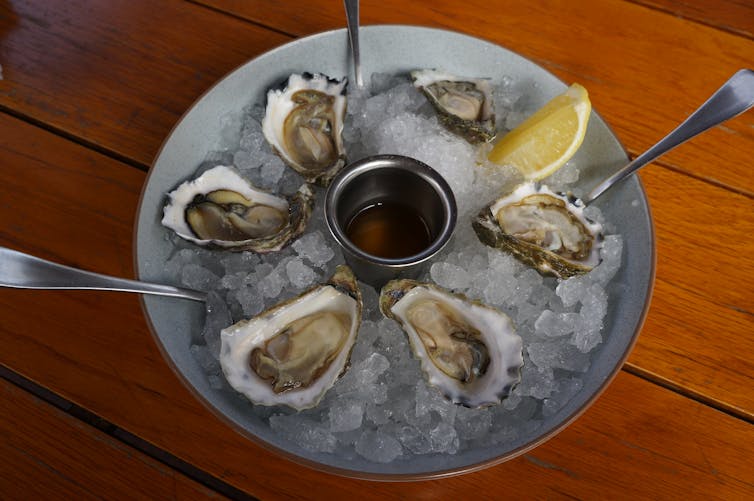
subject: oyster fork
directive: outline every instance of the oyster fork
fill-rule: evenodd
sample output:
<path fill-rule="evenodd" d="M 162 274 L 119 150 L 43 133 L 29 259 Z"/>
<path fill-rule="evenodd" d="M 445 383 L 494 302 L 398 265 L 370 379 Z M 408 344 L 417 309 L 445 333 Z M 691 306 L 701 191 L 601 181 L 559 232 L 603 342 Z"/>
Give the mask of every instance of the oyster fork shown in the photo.
<path fill-rule="evenodd" d="M 174 297 L 188 299 L 202 302 L 206 301 L 207 293 L 190 289 L 120 278 L 92 272 L 67 266 L 49 261 L 27 254 L 0 246 L 0 287 L 35 289 L 76 289 L 130 292 Z"/>
<path fill-rule="evenodd" d="M 615 184 L 639 169 L 652 162 L 672 149 L 699 134 L 746 111 L 754 105 L 754 71 L 747 69 L 742 69 L 737 72 L 706 101 L 685 120 L 667 135 L 653 146 L 596 186 L 592 191 L 580 200 L 585 204 L 589 204 Z"/>

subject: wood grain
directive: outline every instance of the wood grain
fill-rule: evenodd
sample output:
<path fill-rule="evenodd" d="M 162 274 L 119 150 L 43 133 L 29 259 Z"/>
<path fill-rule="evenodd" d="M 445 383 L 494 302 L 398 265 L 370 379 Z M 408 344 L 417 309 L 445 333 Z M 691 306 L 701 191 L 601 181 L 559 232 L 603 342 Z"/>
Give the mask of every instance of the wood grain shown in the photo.
<path fill-rule="evenodd" d="M 135 296 L 109 293 L 0 290 L 0 340 L 4 347 L 1 363 L 154 444 L 232 484 L 262 498 L 308 497 L 314 487 L 323 498 L 340 494 L 373 498 L 458 497 L 483 484 L 491 492 L 502 492 L 515 484 L 517 493 L 533 497 L 618 495 L 669 498 L 692 482 L 699 494 L 744 497 L 753 495 L 747 458 L 754 450 L 751 425 L 623 372 L 589 411 L 564 432 L 526 456 L 481 472 L 440 481 L 405 484 L 373 484 L 320 474 L 298 467 L 244 440 L 215 417 L 184 388 L 162 359 L 148 332 Z M 0 170 L 0 185 L 15 177 L 19 186 L 68 205 L 65 212 L 42 213 L 20 198 L 8 198 L 0 208 L 1 219 L 18 221 L 1 229 L 0 244 L 12 243 L 23 250 L 47 248 L 46 254 L 76 265 L 88 264 L 81 251 L 93 247 L 112 262 L 87 268 L 113 273 L 121 266 L 115 256 L 129 256 L 132 248 L 126 239 L 98 237 L 111 226 L 129 226 L 143 173 L 15 119 L 0 114 L 0 165 L 18 165 L 22 159 L 27 169 L 16 171 Z M 718 336 L 745 337 L 736 325 L 721 318 Z M 697 303 L 690 309 L 701 313 L 711 307 L 700 295 L 686 295 L 685 300 Z M 696 357 L 697 346 L 681 343 L 673 358 Z M 85 219 L 87 228 L 73 244 L 65 236 Z M 72 196 L 63 178 L 75 178 L 79 197 Z M 44 235 L 33 232 L 34 222 L 47 217 Z M 685 386 L 701 385 L 693 376 L 708 377 L 690 370 Z M 718 388 L 702 389 L 722 400 L 729 398 Z M 291 468 L 296 468 L 296 481 L 269 481 L 290 477 Z M 653 336 L 641 336 L 640 343 L 652 343 Z M 21 181 L 28 175 L 33 177 L 35 185 Z M 99 211 L 83 216 L 97 204 Z M 652 364 L 647 370 L 665 370 Z M 684 177 L 669 171 L 668 176 Z"/>
<path fill-rule="evenodd" d="M 537 62 L 567 82 L 578 81 L 588 88 L 594 107 L 612 127 L 632 155 L 641 153 L 675 127 L 736 71 L 749 66 L 754 58 L 754 42 L 707 26 L 687 22 L 672 15 L 620 0 L 604 0 L 599 2 L 474 0 L 438 3 L 429 8 L 424 3 L 395 0 L 367 0 L 360 3 L 362 24 L 414 24 L 451 29 L 495 42 Z M 754 150 L 754 113 L 749 113 L 720 126 L 667 155 L 662 162 L 684 172 L 754 195 L 754 177 L 749 175 L 750 152 Z M 298 36 L 345 26 L 342 2 L 277 2 L 229 0 L 200 0 L 207 5 Z"/>
<path fill-rule="evenodd" d="M 707 0 L 631 0 L 631 1 L 670 13 L 676 16 L 702 23 L 743 36 L 754 39 L 754 6 L 749 0 L 731 0 L 722 2 Z"/>
<path fill-rule="evenodd" d="M 166 466 L 70 416 L 0 378 L 0 494 L 6 499 L 192 499 L 225 499 L 219 495 Z"/>
<path fill-rule="evenodd" d="M 744 286 L 740 278 L 754 272 L 754 260 L 746 258 L 754 253 L 754 240 L 746 237 L 754 228 L 752 217 L 752 199 L 664 169 L 649 169 L 639 174 L 644 182 L 651 208 L 656 232 L 658 276 L 684 289 L 691 295 L 700 295 L 722 306 L 754 315 L 754 295 L 752 289 Z"/>
<path fill-rule="evenodd" d="M 199 96 L 226 73 L 247 60 L 288 40 L 283 36 L 180 0 L 168 0 L 159 2 L 122 0 L 103 2 L 95 0 L 54 1 L 41 3 L 25 0 L 0 3 L 0 57 L 4 78 L 0 83 L 0 106 L 98 148 L 145 166 L 150 164 L 160 145 L 180 117 Z"/>
<path fill-rule="evenodd" d="M 748 333 L 754 332 L 754 319 L 752 315 L 710 302 L 698 301 L 696 296 L 662 278 L 657 278 L 649 314 L 639 339 L 627 363 L 631 371 L 749 420 L 754 422 L 754 397 L 750 389 L 754 386 L 754 368 L 751 357 L 754 341 Z"/>

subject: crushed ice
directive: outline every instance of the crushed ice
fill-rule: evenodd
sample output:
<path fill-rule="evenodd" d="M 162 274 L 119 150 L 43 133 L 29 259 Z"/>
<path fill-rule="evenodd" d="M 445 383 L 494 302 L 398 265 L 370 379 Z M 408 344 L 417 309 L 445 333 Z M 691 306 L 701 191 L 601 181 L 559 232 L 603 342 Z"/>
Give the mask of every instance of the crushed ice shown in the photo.
<path fill-rule="evenodd" d="M 619 235 L 607 235 L 602 251 L 603 262 L 591 273 L 564 281 L 543 277 L 506 254 L 480 244 L 469 223 L 482 202 L 490 201 L 522 180 L 515 170 L 477 163 L 482 156 L 474 147 L 443 129 L 423 96 L 403 77 L 374 74 L 370 91 L 351 89 L 344 138 L 351 161 L 377 153 L 396 153 L 415 157 L 437 169 L 452 187 L 460 209 L 455 237 L 422 278 L 509 313 L 524 341 L 524 361 L 521 382 L 501 405 L 480 409 L 469 409 L 448 403 L 435 389 L 427 386 L 401 329 L 378 311 L 378 292 L 363 283 L 364 315 L 349 369 L 315 408 L 297 413 L 285 408 L 248 407 L 282 436 L 306 450 L 360 456 L 378 463 L 419 454 L 448 453 L 510 441 L 541 426 L 542 420 L 558 412 L 583 386 L 582 375 L 589 369 L 592 350 L 602 342 L 601 332 L 609 301 L 605 287 L 621 265 L 622 241 Z M 307 233 L 281 252 L 259 256 L 248 252 L 230 253 L 196 248 L 171 235 L 176 250 L 166 264 L 167 271 L 187 287 L 210 291 L 202 344 L 193 345 L 190 350 L 207 375 L 212 389 L 232 391 L 223 378 L 217 361 L 220 329 L 243 318 L 248 318 L 327 279 L 343 260 L 324 223 L 321 192 Z M 235 165 L 253 184 L 268 190 L 289 194 L 301 185 L 301 178 L 278 159 L 261 135 L 262 106 L 251 106 L 242 115 L 222 124 L 224 136 L 232 138 L 234 148 L 211 153 L 199 171 L 221 163 Z M 496 111 L 501 130 L 509 129 L 521 122 L 529 112 L 525 94 L 506 78 L 495 89 Z M 558 189 L 566 189 L 579 178 L 578 166 L 569 163 L 549 180 Z M 598 209 L 590 206 L 588 217 L 604 222 Z"/>

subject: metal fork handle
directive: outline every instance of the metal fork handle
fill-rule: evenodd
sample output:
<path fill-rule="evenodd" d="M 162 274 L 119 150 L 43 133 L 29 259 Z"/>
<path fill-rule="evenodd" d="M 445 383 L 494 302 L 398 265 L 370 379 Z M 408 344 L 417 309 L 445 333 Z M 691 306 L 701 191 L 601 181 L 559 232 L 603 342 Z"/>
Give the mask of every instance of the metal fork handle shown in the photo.
<path fill-rule="evenodd" d="M 360 60 L 359 33 L 359 0 L 344 0 L 344 4 L 346 12 L 348 33 L 352 55 L 354 66 L 354 70 L 356 85 L 359 89 L 363 87 L 363 81 Z"/>
<path fill-rule="evenodd" d="M 704 103 L 682 123 L 656 144 L 598 185 L 582 200 L 588 204 L 597 198 L 613 185 L 652 161 L 693 137 L 719 124 L 744 112 L 754 105 L 754 71 L 747 69 L 742 69 L 737 72 Z"/>
<path fill-rule="evenodd" d="M 76 289 L 130 292 L 184 298 L 202 302 L 206 301 L 206 293 L 194 290 L 119 278 L 87 271 L 59 264 L 6 248 L 0 246 L 0 286 L 5 287 L 33 289 Z"/>

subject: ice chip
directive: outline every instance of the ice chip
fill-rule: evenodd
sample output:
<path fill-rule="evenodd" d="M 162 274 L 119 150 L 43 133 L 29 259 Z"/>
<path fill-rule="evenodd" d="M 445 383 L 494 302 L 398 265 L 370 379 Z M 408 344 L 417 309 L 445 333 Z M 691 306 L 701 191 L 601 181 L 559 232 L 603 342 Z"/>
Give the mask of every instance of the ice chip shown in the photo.
<path fill-rule="evenodd" d="M 518 292 L 516 285 L 516 280 L 513 275 L 494 269 L 490 269 L 487 276 L 488 282 L 483 292 L 485 301 L 489 304 L 495 306 L 501 305 Z"/>
<path fill-rule="evenodd" d="M 199 258 L 196 252 L 191 249 L 181 249 L 174 253 L 168 260 L 165 265 L 165 272 L 170 275 L 180 276 L 183 267 L 192 264 L 196 264 L 199 262 Z"/>
<path fill-rule="evenodd" d="M 220 331 L 233 323 L 231 315 L 227 305 L 224 299 L 214 292 L 210 292 L 207 296 L 205 307 L 205 322 L 202 332 L 202 336 L 206 344 L 209 351 L 215 359 L 219 358 L 220 346 Z"/>
<path fill-rule="evenodd" d="M 427 387 L 423 380 L 416 384 L 416 416 L 421 416 L 433 411 L 439 415 L 442 421 L 451 423 L 455 418 L 457 410 L 457 406 L 448 400 L 444 398 L 438 388 L 432 387 Z"/>
<path fill-rule="evenodd" d="M 560 192 L 568 191 L 568 186 L 578 180 L 580 173 L 577 162 L 570 161 L 547 178 L 547 184 L 553 191 Z"/>
<path fill-rule="evenodd" d="M 435 262 L 430 269 L 430 273 L 433 280 L 440 286 L 449 289 L 466 289 L 470 284 L 470 278 L 467 272 L 462 267 L 446 262 Z"/>
<path fill-rule="evenodd" d="M 367 419 L 371 422 L 377 425 L 382 425 L 388 423 L 392 414 L 392 410 L 387 406 L 371 402 L 367 402 L 365 414 Z"/>
<path fill-rule="evenodd" d="M 602 262 L 589 273 L 590 279 L 603 285 L 607 284 L 615 275 L 621 264 L 621 259 L 623 243 L 621 235 L 607 235 L 604 239 L 601 251 Z"/>
<path fill-rule="evenodd" d="M 395 438 L 378 430 L 368 430 L 364 432 L 356 443 L 355 448 L 358 454 L 368 460 L 380 463 L 389 463 L 402 454 L 402 447 L 399 441 Z"/>
<path fill-rule="evenodd" d="M 432 445 L 428 437 L 423 434 L 420 430 L 413 426 L 409 425 L 402 425 L 397 429 L 396 436 L 403 446 L 407 448 L 411 452 L 415 454 L 427 454 L 432 452 Z"/>
<path fill-rule="evenodd" d="M 220 117 L 220 143 L 218 146 L 219 149 L 234 149 L 238 147 L 240 139 L 242 115 L 238 111 L 233 111 L 227 113 Z"/>
<path fill-rule="evenodd" d="M 260 280 L 257 287 L 260 294 L 267 298 L 275 298 L 280 295 L 286 283 L 286 279 L 281 275 L 280 271 L 276 268 L 266 276 Z"/>
<path fill-rule="evenodd" d="M 334 452 L 337 445 L 337 439 L 331 432 L 318 423 L 300 416 L 296 415 L 287 416 L 283 415 L 274 415 L 269 418 L 270 427 L 288 440 L 307 450 L 314 452 Z"/>
<path fill-rule="evenodd" d="M 236 167 L 241 170 L 246 170 L 256 168 L 260 165 L 256 157 L 253 157 L 248 151 L 244 150 L 240 150 L 235 153 L 233 158 L 233 162 Z"/>
<path fill-rule="evenodd" d="M 368 320 L 364 320 L 359 328 L 357 339 L 352 352 L 351 359 L 352 363 L 357 363 L 365 359 L 368 355 L 372 354 L 374 349 L 373 346 L 380 334 L 379 329 L 375 323 Z"/>
<path fill-rule="evenodd" d="M 547 417 L 553 415 L 558 411 L 576 395 L 580 391 L 583 386 L 583 381 L 579 378 L 570 378 L 568 379 L 564 379 L 559 382 L 557 390 L 548 398 L 543 401 L 543 416 Z"/>
<path fill-rule="evenodd" d="M 316 281 L 317 277 L 316 273 L 310 268 L 304 264 L 302 260 L 298 259 L 293 259 L 287 263 L 286 268 L 288 278 L 294 288 L 302 289 L 311 285 Z"/>
<path fill-rule="evenodd" d="M 223 276 L 220 282 L 220 287 L 227 289 L 237 289 L 245 284 L 245 280 L 248 274 L 242 271 L 242 272 L 233 273 Z"/>
<path fill-rule="evenodd" d="M 557 382 L 555 379 L 553 368 L 549 367 L 540 367 L 532 363 L 525 363 L 521 371 L 521 381 L 514 390 L 515 395 L 522 397 L 528 396 L 538 399 L 548 398 L 557 387 Z"/>
<path fill-rule="evenodd" d="M 360 376 L 360 382 L 364 384 L 376 381 L 378 377 L 390 367 L 390 363 L 386 357 L 379 353 L 372 353 L 367 359 L 362 362 L 355 368 Z"/>
<path fill-rule="evenodd" d="M 317 267 L 322 267 L 334 257 L 335 253 L 331 244 L 326 241 L 321 232 L 315 231 L 300 238 L 292 244 L 293 248 L 300 257 L 308 260 L 313 265 Z"/>
<path fill-rule="evenodd" d="M 262 165 L 260 174 L 265 186 L 268 187 L 274 187 L 282 177 L 285 169 L 286 168 L 282 161 L 277 157 L 267 157 L 271 159 Z"/>
<path fill-rule="evenodd" d="M 580 352 L 587 353 L 593 349 L 602 342 L 602 336 L 598 329 L 589 329 L 575 332 L 571 339 L 571 342 Z"/>
<path fill-rule="evenodd" d="M 207 291 L 214 288 L 215 284 L 219 282 L 219 277 L 203 266 L 196 264 L 188 264 L 181 269 L 181 283 L 190 288 L 198 290 Z"/>
<path fill-rule="evenodd" d="M 556 293 L 562 301 L 564 307 L 570 307 L 580 302 L 585 294 L 589 284 L 589 282 L 586 276 L 576 276 L 560 282 L 556 288 Z"/>
<path fill-rule="evenodd" d="M 430 441 L 433 451 L 440 453 L 454 454 L 458 451 L 459 441 L 455 428 L 450 424 L 446 422 L 440 422 L 435 428 L 430 431 L 429 436 Z"/>
<path fill-rule="evenodd" d="M 456 416 L 455 425 L 456 431 L 459 437 L 467 440 L 483 438 L 488 432 L 492 423 L 492 417 L 490 413 L 487 409 L 473 409 L 459 408 Z"/>
<path fill-rule="evenodd" d="M 262 133 L 262 129 L 260 120 L 253 116 L 256 110 L 251 110 L 250 115 L 244 120 L 244 124 L 241 131 L 240 146 L 242 150 L 248 152 L 250 157 L 258 156 L 259 152 L 263 150 L 267 143 Z"/>
<path fill-rule="evenodd" d="M 241 307 L 244 315 L 248 318 L 258 315 L 264 308 L 264 302 L 262 297 L 257 289 L 253 287 L 244 286 L 234 292 L 234 296 Z"/>
<path fill-rule="evenodd" d="M 362 403 L 354 400 L 342 399 L 344 400 L 336 400 L 331 406 L 329 410 L 329 416 L 330 430 L 333 432 L 343 432 L 357 429 L 361 426 L 364 412 L 364 408 Z"/>
<path fill-rule="evenodd" d="M 534 326 L 537 333 L 549 337 L 558 337 L 567 335 L 572 333 L 578 328 L 580 316 L 576 313 L 555 313 L 550 310 L 544 310 L 539 316 L 535 322 Z"/>
<path fill-rule="evenodd" d="M 569 344 L 553 343 L 542 343 L 537 342 L 529 344 L 527 351 L 533 363 L 539 367 L 545 369 L 562 369 L 577 372 L 585 372 L 588 370 L 590 363 L 589 355 L 581 352 L 575 347 Z"/>
<path fill-rule="evenodd" d="M 580 318 L 579 317 L 580 325 L 574 334 L 571 342 L 582 352 L 588 352 L 600 343 L 602 339 L 600 332 L 603 326 L 603 320 L 607 311 L 607 295 L 603 288 L 598 284 L 594 284 L 585 289 L 582 299 L 582 306 L 579 312 Z"/>

